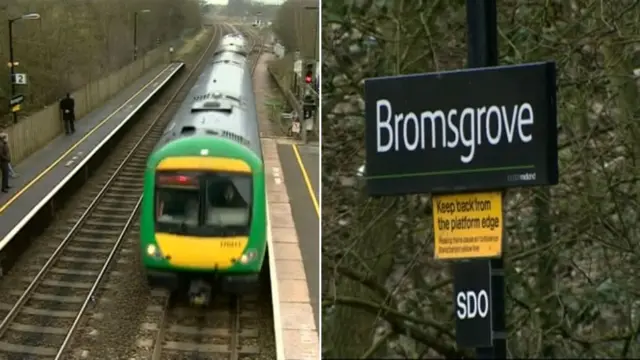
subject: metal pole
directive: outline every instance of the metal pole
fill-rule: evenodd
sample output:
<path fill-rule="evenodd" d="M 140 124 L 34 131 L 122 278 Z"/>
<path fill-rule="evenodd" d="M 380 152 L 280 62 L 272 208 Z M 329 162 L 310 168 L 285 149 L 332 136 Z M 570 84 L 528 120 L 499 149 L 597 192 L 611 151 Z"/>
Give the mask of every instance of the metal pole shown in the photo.
<path fill-rule="evenodd" d="M 314 49 L 313 53 L 315 61 L 316 60 L 318 60 L 318 52 L 319 44 L 318 40 L 319 36 L 319 12 L 316 17 L 316 25 L 314 29 Z M 305 6 L 305 9 L 310 10 L 318 10 L 318 6 Z"/>
<path fill-rule="evenodd" d="M 134 48 L 133 53 L 133 61 L 136 61 L 137 59 L 137 21 L 138 15 L 137 10 L 135 13 L 134 11 L 134 16 L 133 35 L 133 44 Z"/>
<path fill-rule="evenodd" d="M 318 40 L 318 33 L 319 35 L 318 26 L 319 24 L 317 16 L 316 17 L 316 25 L 314 28 L 314 50 L 313 52 L 314 56 L 314 60 L 317 61 L 318 59 L 318 49 L 319 45 Z"/>
<path fill-rule="evenodd" d="M 468 68 L 498 66 L 497 15 L 496 0 L 467 0 L 466 4 L 467 10 L 468 42 Z M 491 297 L 493 337 L 493 347 L 477 348 L 476 352 L 479 359 L 506 359 L 507 353 L 506 341 L 505 290 L 504 265 L 503 258 L 488 260 L 475 260 L 479 261 L 489 261 L 491 272 Z M 502 238 L 506 240 L 506 230 Z M 507 208 L 503 205 L 503 211 Z"/>
<path fill-rule="evenodd" d="M 13 43 L 13 36 L 12 27 L 14 20 L 10 19 L 8 21 L 9 47 L 9 51 L 10 73 L 11 97 L 12 100 L 16 93 L 16 86 L 14 81 L 15 69 L 15 65 Z M 14 123 L 17 123 L 18 119 L 17 112 L 13 112 L 10 104 L 10 110 L 12 113 Z"/>
<path fill-rule="evenodd" d="M 300 125 L 302 136 L 302 140 L 305 145 L 307 143 L 307 139 L 306 120 L 304 116 L 304 107 L 303 109 L 304 102 L 305 78 L 301 73 L 299 84 L 299 100 L 300 108 L 299 117 Z"/>

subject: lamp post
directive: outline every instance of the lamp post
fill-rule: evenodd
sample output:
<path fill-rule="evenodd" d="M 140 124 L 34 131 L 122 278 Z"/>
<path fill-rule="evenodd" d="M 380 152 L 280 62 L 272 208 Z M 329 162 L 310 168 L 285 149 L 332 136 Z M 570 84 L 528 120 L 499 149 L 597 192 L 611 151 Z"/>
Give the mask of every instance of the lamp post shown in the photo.
<path fill-rule="evenodd" d="M 316 19 L 316 25 L 314 29 L 314 48 L 313 52 L 314 60 L 318 61 L 317 53 L 319 45 L 318 42 L 318 19 Z M 318 10 L 318 6 L 305 6 L 306 11 L 307 10 Z"/>
<path fill-rule="evenodd" d="M 10 74 L 11 96 L 12 100 L 16 93 L 16 85 L 14 81 L 15 77 L 15 63 L 13 45 L 13 23 L 19 20 L 37 20 L 41 18 L 40 14 L 36 13 L 28 13 L 16 18 L 12 18 L 8 20 L 9 47 L 9 60 Z M 17 123 L 17 112 L 11 110 L 13 117 L 14 123 Z"/>
<path fill-rule="evenodd" d="M 152 10 L 146 9 L 134 12 L 134 18 L 133 39 L 133 44 L 134 48 L 133 53 L 133 60 L 136 61 L 137 59 L 137 52 L 138 48 L 137 41 L 137 37 L 138 19 L 139 13 L 148 13 Z"/>
<path fill-rule="evenodd" d="M 314 28 L 314 41 L 313 58 L 314 62 L 318 63 L 318 49 L 319 45 L 318 40 L 318 30 L 319 20 L 320 19 L 316 18 L 316 25 Z M 303 142 L 305 145 L 307 142 L 306 119 L 304 119 Z M 305 6 L 305 10 L 318 10 L 318 6 Z M 304 95 L 301 95 L 302 99 L 301 101 L 304 105 Z M 318 117 L 317 111 L 314 115 L 315 119 L 313 120 L 317 120 L 317 115 Z M 318 121 L 314 121 L 314 127 L 317 122 Z M 310 87 L 310 84 L 305 85 Z M 320 69 L 316 69 L 317 72 Z"/>

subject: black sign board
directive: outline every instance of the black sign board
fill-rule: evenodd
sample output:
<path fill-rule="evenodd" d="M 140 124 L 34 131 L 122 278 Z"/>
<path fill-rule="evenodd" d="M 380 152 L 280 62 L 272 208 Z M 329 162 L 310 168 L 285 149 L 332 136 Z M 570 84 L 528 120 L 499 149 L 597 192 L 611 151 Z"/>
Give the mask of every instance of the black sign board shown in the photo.
<path fill-rule="evenodd" d="M 558 174 L 555 63 L 546 62 L 520 65 L 460 70 L 456 71 L 366 79 L 365 84 L 366 148 L 366 171 L 367 185 L 370 195 L 394 195 L 437 192 L 452 192 L 558 184 Z"/>
<path fill-rule="evenodd" d="M 459 346 L 471 348 L 476 347 L 492 347 L 493 335 L 492 325 L 491 292 L 491 270 L 490 261 L 476 260 L 458 262 L 454 264 L 454 309 L 456 320 L 456 341 Z"/>
<path fill-rule="evenodd" d="M 13 106 L 18 105 L 23 103 L 24 99 L 24 95 L 19 94 L 14 96 L 10 99 L 10 105 Z"/>

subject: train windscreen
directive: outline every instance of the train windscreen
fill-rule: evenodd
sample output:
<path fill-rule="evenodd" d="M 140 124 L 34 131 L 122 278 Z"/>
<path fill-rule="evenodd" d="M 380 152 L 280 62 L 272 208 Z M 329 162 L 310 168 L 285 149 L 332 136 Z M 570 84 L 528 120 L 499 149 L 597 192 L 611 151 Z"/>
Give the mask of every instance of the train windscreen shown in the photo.
<path fill-rule="evenodd" d="M 206 197 L 204 219 L 204 226 L 208 232 L 221 233 L 217 236 L 248 236 L 251 222 L 252 196 L 252 175 L 225 173 L 208 173 L 205 175 L 206 181 Z"/>
<path fill-rule="evenodd" d="M 156 210 L 156 231 L 184 235 L 193 235 L 197 234 L 200 221 L 200 206 L 201 190 L 200 181 L 198 175 L 175 173 L 159 173 L 156 178 L 156 202 L 155 206 Z"/>
<path fill-rule="evenodd" d="M 250 232 L 252 200 L 252 176 L 244 174 L 209 172 L 195 174 L 159 172 L 156 177 L 155 205 L 156 219 L 156 231 L 180 235 L 211 237 L 249 236 Z"/>

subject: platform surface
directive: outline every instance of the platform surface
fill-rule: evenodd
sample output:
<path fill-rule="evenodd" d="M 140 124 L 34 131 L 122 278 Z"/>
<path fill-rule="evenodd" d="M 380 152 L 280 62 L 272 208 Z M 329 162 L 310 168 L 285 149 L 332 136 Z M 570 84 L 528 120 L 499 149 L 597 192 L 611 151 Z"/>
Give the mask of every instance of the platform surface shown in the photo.
<path fill-rule="evenodd" d="M 284 144 L 278 144 L 278 150 L 296 231 L 297 233 L 308 286 L 310 300 L 313 310 L 316 327 L 319 330 L 319 315 L 320 281 L 319 277 L 320 261 L 320 251 L 319 186 L 320 182 L 319 163 L 319 145 L 306 145 Z"/>
<path fill-rule="evenodd" d="M 312 174 L 309 170 L 306 177 L 309 181 L 304 180 L 301 170 L 313 167 L 312 162 L 308 160 L 301 168 L 294 151 L 302 158 L 299 150 L 293 147 L 291 142 L 283 139 L 263 138 L 262 143 L 265 165 L 269 219 L 269 256 L 274 317 L 274 328 L 277 340 L 276 347 L 279 360 L 312 360 L 319 359 L 318 310 L 318 287 L 317 266 L 319 259 L 319 247 L 312 244 L 318 243 L 319 233 L 319 218 L 313 199 L 317 199 L 317 191 L 313 190 Z M 294 216 L 294 208 L 300 213 Z M 282 159 L 280 152 L 284 150 Z"/>
<path fill-rule="evenodd" d="M 22 227 L 26 225 L 30 219 L 79 169 L 106 141 L 110 138 L 161 88 L 182 68 L 183 63 L 177 62 L 159 66 L 151 70 L 111 99 L 100 108 L 77 120 L 75 124 L 76 133 L 69 135 L 62 135 L 56 138 L 46 146 L 18 164 L 14 164 L 14 170 L 20 177 L 10 179 L 10 193 L 0 193 L 0 251 Z"/>

